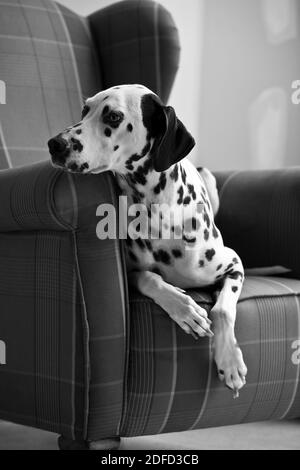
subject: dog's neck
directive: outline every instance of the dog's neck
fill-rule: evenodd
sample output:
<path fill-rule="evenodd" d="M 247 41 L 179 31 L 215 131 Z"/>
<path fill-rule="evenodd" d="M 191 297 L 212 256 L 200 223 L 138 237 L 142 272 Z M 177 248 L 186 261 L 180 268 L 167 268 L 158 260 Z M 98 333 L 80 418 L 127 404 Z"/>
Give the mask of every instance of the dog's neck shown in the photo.
<path fill-rule="evenodd" d="M 141 202 L 147 205 L 154 203 L 159 203 L 163 202 L 171 204 L 177 196 L 177 191 L 180 186 L 185 186 L 186 182 L 186 173 L 182 164 L 179 163 L 172 166 L 168 169 L 162 172 L 155 171 L 153 167 L 152 158 L 148 152 L 145 156 L 136 161 L 131 160 L 124 171 L 116 173 L 117 179 L 122 190 L 127 194 L 133 194 L 136 203 Z"/>

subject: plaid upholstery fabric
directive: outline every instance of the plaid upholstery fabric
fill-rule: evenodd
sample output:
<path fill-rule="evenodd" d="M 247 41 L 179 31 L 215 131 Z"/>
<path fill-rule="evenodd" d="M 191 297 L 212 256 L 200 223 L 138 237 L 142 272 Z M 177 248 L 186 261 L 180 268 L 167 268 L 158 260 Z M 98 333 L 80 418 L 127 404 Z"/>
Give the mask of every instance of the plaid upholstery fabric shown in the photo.
<path fill-rule="evenodd" d="M 6 343 L 6 364 L 0 366 L 0 415 L 2 419 L 41 428 L 75 437 L 84 435 L 86 426 L 86 408 L 87 378 L 85 349 L 87 341 L 87 331 L 83 327 L 84 302 L 78 286 L 78 270 L 74 258 L 74 246 L 72 233 L 66 231 L 62 233 L 44 230 L 19 233 L 0 233 L 0 296 L 1 300 L 0 333 L 2 341 Z"/>
<path fill-rule="evenodd" d="M 127 384 L 127 405 L 123 418 L 121 435 L 128 436 L 143 435 L 194 429 L 213 426 L 228 425 L 260 420 L 300 417 L 300 403 L 299 362 L 291 360 L 297 346 L 300 332 L 300 281 L 273 277 L 247 277 L 238 306 L 236 332 L 248 369 L 247 384 L 240 393 L 240 397 L 234 401 L 231 392 L 218 380 L 211 350 L 210 340 L 206 338 L 195 341 L 192 337 L 185 334 L 153 301 L 136 293 L 131 294 L 130 305 L 131 317 L 129 365 Z M 211 309 L 211 300 L 206 292 L 198 291 L 190 291 L 193 298 L 206 309 Z"/>
<path fill-rule="evenodd" d="M 127 288 L 123 274 L 125 270 L 123 254 L 118 240 L 99 240 L 96 234 L 96 226 L 100 219 L 96 215 L 96 210 L 99 204 L 106 203 L 117 206 L 117 194 L 115 184 L 111 174 L 106 174 L 84 178 L 77 177 L 71 180 L 74 196 L 78 210 L 77 214 L 76 247 L 81 286 L 84 297 L 86 315 L 89 332 L 89 384 L 88 389 L 89 395 L 87 433 L 87 437 L 93 441 L 105 437 L 118 435 L 122 413 L 124 398 L 123 394 L 125 378 L 127 342 L 127 317 L 128 311 Z M 61 187 L 66 186 L 61 181 Z"/>
<path fill-rule="evenodd" d="M 221 231 L 226 244 L 233 247 L 241 257 L 245 266 L 249 268 L 280 265 L 292 270 L 296 277 L 300 277 L 300 245 L 298 241 L 300 230 L 300 167 L 279 170 L 255 171 L 247 171 L 216 173 L 220 195 L 220 210 L 217 216 L 216 222 Z"/>
<path fill-rule="evenodd" d="M 105 202 L 117 205 L 114 179 L 110 174 L 82 177 L 69 175 L 53 168 L 49 161 L 20 168 L 0 172 L 0 195 L 5 203 L 1 210 L 0 257 L 0 338 L 7 346 L 7 360 L 5 365 L 0 365 L 0 418 L 53 431 L 72 438 L 99 438 L 118 434 L 123 405 L 123 395 L 126 352 L 126 312 L 127 295 L 123 274 L 124 270 L 123 257 L 117 240 L 98 240 L 96 233 L 97 218 L 96 211 L 98 205 Z"/>
<path fill-rule="evenodd" d="M 49 156 L 46 144 L 49 138 L 68 125 L 78 122 L 81 112 L 83 96 L 88 96 L 98 92 L 102 85 L 97 58 L 92 43 L 87 21 L 64 7 L 50 0 L 30 0 L 12 1 L 0 0 L 0 64 L 1 78 L 6 84 L 7 93 L 5 105 L 0 105 L 0 169 L 18 166 L 42 160 L 48 160 Z"/>
<path fill-rule="evenodd" d="M 158 3 L 148 0 L 129 0 L 116 3 L 94 13 L 89 17 L 90 25 L 98 51 L 105 88 L 123 83 L 142 83 L 160 96 L 163 101 L 167 102 L 178 67 L 180 51 L 178 32 L 170 13 Z"/>

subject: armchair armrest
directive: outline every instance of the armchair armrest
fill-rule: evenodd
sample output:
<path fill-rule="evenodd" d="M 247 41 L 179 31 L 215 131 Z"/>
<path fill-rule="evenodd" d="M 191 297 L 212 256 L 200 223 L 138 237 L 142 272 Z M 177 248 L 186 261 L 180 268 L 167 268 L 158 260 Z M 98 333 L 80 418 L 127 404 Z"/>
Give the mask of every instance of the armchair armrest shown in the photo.
<path fill-rule="evenodd" d="M 300 167 L 286 169 L 262 171 L 220 172 L 215 173 L 220 196 L 220 208 L 216 218 L 216 222 L 221 231 L 226 245 L 234 248 L 241 257 L 246 268 L 276 266 L 282 266 L 293 271 L 295 275 L 300 275 L 300 246 L 299 242 L 300 224 Z"/>
<path fill-rule="evenodd" d="M 99 219 L 96 214 L 97 207 L 102 203 L 117 205 L 117 192 L 111 174 L 95 175 L 72 175 L 53 168 L 49 161 L 32 165 L 0 172 L 0 291 L 1 307 L 0 324 L 1 338 L 7 346 L 7 364 L 0 367 L 0 418 L 61 433 L 66 437 L 93 440 L 118 435 L 122 416 L 125 371 L 127 366 L 127 329 L 128 305 L 126 275 L 122 246 L 118 239 L 99 240 L 95 229 Z M 111 357 L 115 358 L 111 368 Z"/>
<path fill-rule="evenodd" d="M 107 196 L 111 191 L 111 176 L 107 173 L 99 176 L 91 175 L 84 176 L 68 174 L 60 170 L 53 168 L 50 162 L 42 162 L 18 168 L 0 171 L 0 232 L 44 230 L 69 231 L 90 226 L 94 223 L 96 231 L 96 208 L 102 202 L 107 202 Z"/>

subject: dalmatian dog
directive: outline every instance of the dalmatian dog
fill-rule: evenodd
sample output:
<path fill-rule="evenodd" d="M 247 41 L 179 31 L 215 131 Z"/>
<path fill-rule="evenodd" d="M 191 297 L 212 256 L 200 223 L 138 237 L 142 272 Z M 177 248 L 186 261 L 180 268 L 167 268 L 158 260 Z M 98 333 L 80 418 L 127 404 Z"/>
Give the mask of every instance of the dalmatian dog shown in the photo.
<path fill-rule="evenodd" d="M 126 237 L 126 258 L 129 281 L 143 294 L 154 300 L 186 333 L 198 338 L 206 336 L 211 337 L 218 377 L 233 391 L 233 396 L 237 397 L 246 380 L 247 369 L 235 336 L 236 305 L 242 288 L 244 277 L 243 265 L 238 255 L 231 249 L 224 246 L 221 234 L 213 220 L 219 204 L 215 178 L 207 169 L 197 170 L 186 157 L 195 144 L 194 139 L 177 116 L 173 108 L 163 104 L 157 95 L 143 85 L 123 85 L 110 88 L 87 99 L 83 108 L 81 121 L 63 131 L 48 142 L 53 165 L 70 172 L 85 174 L 98 174 L 109 170 L 113 172 L 123 193 L 128 197 L 129 203 L 140 203 L 147 208 L 150 225 L 152 224 L 152 208 L 165 204 L 172 209 L 173 219 L 167 226 L 171 235 L 166 239 L 161 236 L 161 228 L 156 227 L 156 236 L 145 238 L 140 237 L 136 226 L 137 237 Z M 205 309 L 198 305 L 185 290 L 189 288 L 215 286 L 218 294 L 209 319 Z M 189 225 L 175 216 L 183 209 L 189 209 Z M 181 237 L 174 236 L 181 231 Z"/>

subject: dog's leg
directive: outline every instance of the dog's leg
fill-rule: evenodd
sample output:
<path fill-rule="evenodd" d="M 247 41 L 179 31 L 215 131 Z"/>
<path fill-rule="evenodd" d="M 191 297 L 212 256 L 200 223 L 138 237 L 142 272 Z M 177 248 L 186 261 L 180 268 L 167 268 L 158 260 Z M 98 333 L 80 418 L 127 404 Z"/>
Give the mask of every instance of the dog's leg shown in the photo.
<path fill-rule="evenodd" d="M 238 397 L 238 391 L 245 383 L 245 377 L 247 373 L 247 368 L 243 360 L 242 352 L 237 343 L 234 330 L 235 324 L 237 302 L 242 288 L 244 277 L 244 272 L 242 264 L 239 258 L 233 250 L 225 248 L 225 256 L 231 261 L 224 273 L 223 284 L 216 302 L 211 311 L 211 316 L 213 323 L 214 338 L 213 341 L 215 360 L 217 367 L 220 380 L 225 380 L 226 385 L 230 388 L 234 390 L 234 397 Z"/>
<path fill-rule="evenodd" d="M 170 284 L 164 281 L 160 275 L 149 271 L 134 271 L 129 274 L 129 282 L 136 287 L 143 294 L 153 299 L 160 307 L 166 311 L 169 315 L 187 334 L 191 334 L 196 338 L 206 336 L 212 336 L 213 334 L 210 328 L 211 322 L 208 318 L 206 310 L 199 306 L 185 291 Z"/>

